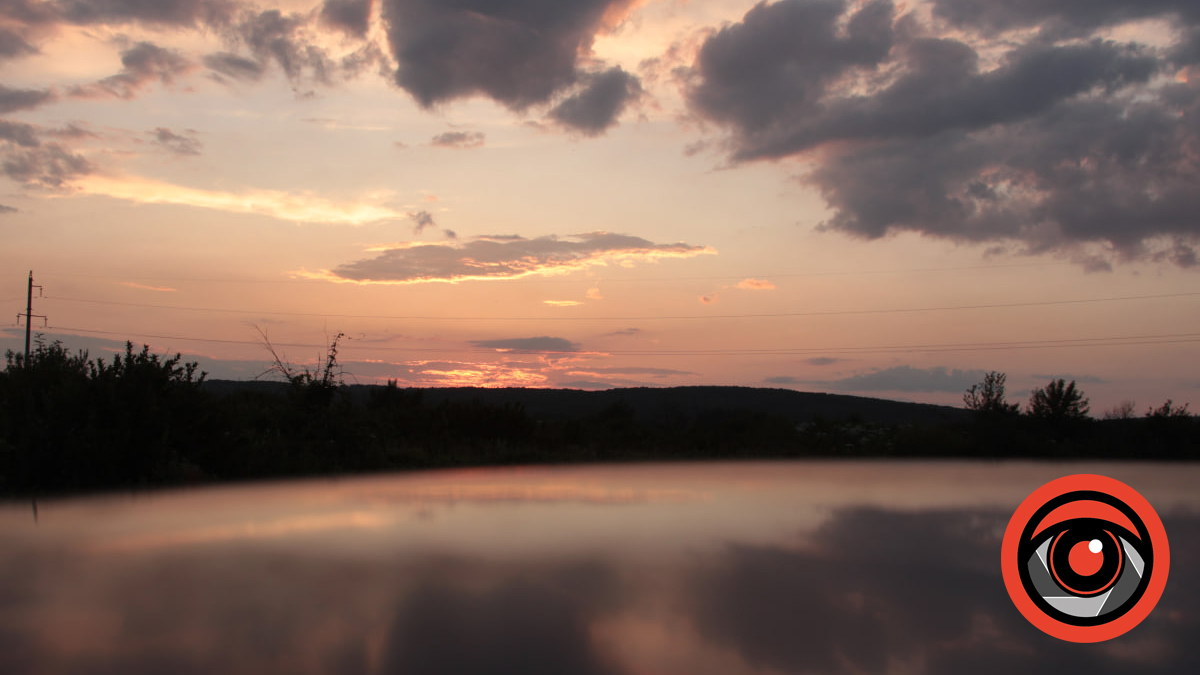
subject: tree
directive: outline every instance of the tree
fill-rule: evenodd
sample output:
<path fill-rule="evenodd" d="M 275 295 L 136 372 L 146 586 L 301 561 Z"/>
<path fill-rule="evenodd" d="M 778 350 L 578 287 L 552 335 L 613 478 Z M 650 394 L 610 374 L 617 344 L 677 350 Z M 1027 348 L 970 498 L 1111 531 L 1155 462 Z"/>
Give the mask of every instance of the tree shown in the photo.
<path fill-rule="evenodd" d="M 993 414 L 1015 414 L 1018 410 L 1018 404 L 1010 404 L 1005 401 L 1005 388 L 1006 374 L 994 371 L 986 373 L 982 382 L 971 386 L 963 395 L 963 399 L 967 408 L 980 413 Z"/>
<path fill-rule="evenodd" d="M 1157 408 L 1150 408 L 1145 415 L 1146 418 L 1163 419 L 1175 419 L 1188 418 L 1191 416 L 1186 403 L 1181 406 L 1174 406 L 1172 399 L 1167 399 L 1163 405 Z"/>
<path fill-rule="evenodd" d="M 1123 400 L 1123 401 L 1108 411 L 1104 413 L 1104 420 L 1131 419 L 1136 416 L 1134 412 L 1136 405 L 1134 400 Z"/>
<path fill-rule="evenodd" d="M 1044 388 L 1037 388 L 1033 390 L 1027 412 L 1032 416 L 1052 421 L 1076 420 L 1085 418 L 1089 410 L 1089 399 L 1083 396 L 1082 391 L 1078 390 L 1073 379 L 1068 385 L 1064 379 L 1060 378 L 1051 382 Z"/>

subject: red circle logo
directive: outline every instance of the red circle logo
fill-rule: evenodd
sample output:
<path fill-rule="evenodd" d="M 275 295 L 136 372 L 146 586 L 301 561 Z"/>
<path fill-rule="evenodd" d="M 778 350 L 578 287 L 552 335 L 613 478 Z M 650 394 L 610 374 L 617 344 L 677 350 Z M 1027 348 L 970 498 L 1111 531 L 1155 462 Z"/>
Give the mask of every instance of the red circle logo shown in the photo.
<path fill-rule="evenodd" d="M 1114 479 L 1099 475 L 1081 474 L 1061 478 L 1041 486 L 1022 502 L 1010 520 L 1003 538 L 1001 567 L 1006 589 L 1020 613 L 1038 629 L 1059 639 L 1086 644 L 1116 638 L 1140 623 L 1153 609 L 1165 588 L 1169 567 L 1169 549 L 1165 530 L 1156 512 L 1136 490 Z"/>

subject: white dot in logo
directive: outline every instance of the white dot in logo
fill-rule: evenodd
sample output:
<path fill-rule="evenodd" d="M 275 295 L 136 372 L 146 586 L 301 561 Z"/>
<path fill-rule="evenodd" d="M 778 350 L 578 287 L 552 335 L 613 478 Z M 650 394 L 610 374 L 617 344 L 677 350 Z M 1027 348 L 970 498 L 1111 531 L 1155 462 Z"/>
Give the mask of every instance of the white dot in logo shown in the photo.
<path fill-rule="evenodd" d="M 1089 542 L 1088 549 L 1093 553 L 1099 553 L 1102 548 L 1102 543 L 1099 539 L 1094 539 Z"/>

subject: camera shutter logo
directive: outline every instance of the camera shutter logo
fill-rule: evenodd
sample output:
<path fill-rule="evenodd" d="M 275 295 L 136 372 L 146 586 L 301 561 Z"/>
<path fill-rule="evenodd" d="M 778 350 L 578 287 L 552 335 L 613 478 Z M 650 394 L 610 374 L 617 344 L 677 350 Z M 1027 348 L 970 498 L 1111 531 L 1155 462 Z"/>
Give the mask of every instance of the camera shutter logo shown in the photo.
<path fill-rule="evenodd" d="M 1004 534 L 1001 553 L 1003 580 L 1013 603 L 1028 621 L 1048 635 L 1072 642 L 1089 643 L 1112 639 L 1137 626 L 1153 609 L 1165 588 L 1169 567 L 1169 549 L 1165 530 L 1156 512 L 1140 494 L 1120 481 L 1100 475 L 1082 474 L 1060 478 L 1038 488 L 1018 506 Z"/>

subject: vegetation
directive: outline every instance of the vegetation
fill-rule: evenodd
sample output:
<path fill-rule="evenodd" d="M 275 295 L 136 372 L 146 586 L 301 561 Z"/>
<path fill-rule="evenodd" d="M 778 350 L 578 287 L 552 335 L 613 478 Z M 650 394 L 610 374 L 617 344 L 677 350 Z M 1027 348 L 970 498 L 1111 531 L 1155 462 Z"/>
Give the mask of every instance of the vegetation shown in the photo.
<path fill-rule="evenodd" d="M 992 371 L 985 374 L 984 380 L 980 383 L 972 386 L 964 394 L 963 399 L 967 409 L 986 414 L 1014 414 L 1018 412 L 1020 405 L 1007 403 L 1005 399 L 1005 388 L 1006 374 Z"/>
<path fill-rule="evenodd" d="M 196 364 L 156 355 L 127 343 L 124 353 L 98 360 L 40 340 L 28 361 L 10 352 L 0 379 L 0 493 L 13 495 L 287 476 L 455 466 L 555 462 L 791 457 L 1200 458 L 1200 421 L 1171 400 L 1139 417 L 1122 411 L 1110 420 L 1087 418 L 1088 401 L 1074 384 L 1057 380 L 1034 392 L 1025 415 L 1005 399 L 1005 374 L 992 372 L 963 396 L 968 410 L 841 396 L 748 388 L 692 387 L 584 392 L 524 390 L 420 390 L 400 388 L 394 380 L 385 386 L 344 386 L 337 361 L 338 334 L 314 368 L 297 368 L 277 357 L 272 371 L 285 382 L 209 383 Z"/>
<path fill-rule="evenodd" d="M 1063 379 L 1052 380 L 1045 388 L 1034 389 L 1029 404 L 1029 415 L 1053 422 L 1062 422 L 1072 420 L 1081 420 L 1087 417 L 1089 409 L 1089 400 L 1077 389 L 1074 379 L 1068 385 Z"/>

